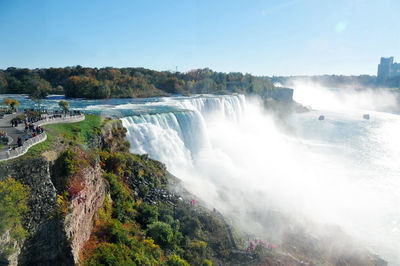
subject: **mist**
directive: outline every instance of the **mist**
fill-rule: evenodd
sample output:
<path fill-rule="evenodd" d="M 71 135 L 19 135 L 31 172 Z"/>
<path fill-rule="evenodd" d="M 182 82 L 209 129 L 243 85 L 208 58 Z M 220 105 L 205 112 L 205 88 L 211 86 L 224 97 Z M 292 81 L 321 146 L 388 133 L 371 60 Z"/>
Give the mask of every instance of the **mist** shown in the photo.
<path fill-rule="evenodd" d="M 247 99 L 233 107 L 225 103 L 206 112 L 194 102 L 172 103 L 192 110 L 198 125 L 186 138 L 177 128 L 184 123 L 186 130 L 192 127 L 187 118 L 177 118 L 176 125 L 166 126 L 159 122 L 170 123 L 173 119 L 165 116 L 156 118 L 150 117 L 142 124 L 124 117 L 123 122 L 128 129 L 128 139 L 133 145 L 131 151 L 137 153 L 147 153 L 166 164 L 169 171 L 183 180 L 184 186 L 211 209 L 215 208 L 227 217 L 244 234 L 276 243 L 282 243 L 285 232 L 298 226 L 315 237 L 323 234 L 324 226 L 337 226 L 364 246 L 395 265 L 399 264 L 400 220 L 398 205 L 400 201 L 400 183 L 398 177 L 400 170 L 398 164 L 400 141 L 395 132 L 400 132 L 400 120 L 398 115 L 379 111 L 393 111 L 396 107 L 396 100 L 392 95 L 369 90 L 360 92 L 354 90 L 334 91 L 309 84 L 299 84 L 295 86 L 294 99 L 304 105 L 311 106 L 314 111 L 307 113 L 290 115 L 285 122 L 294 130 L 290 134 L 282 132 L 272 116 L 265 112 L 259 99 Z M 371 121 L 363 120 L 361 114 L 366 112 L 371 113 Z M 318 116 L 322 111 L 326 117 L 325 121 L 318 121 Z"/>

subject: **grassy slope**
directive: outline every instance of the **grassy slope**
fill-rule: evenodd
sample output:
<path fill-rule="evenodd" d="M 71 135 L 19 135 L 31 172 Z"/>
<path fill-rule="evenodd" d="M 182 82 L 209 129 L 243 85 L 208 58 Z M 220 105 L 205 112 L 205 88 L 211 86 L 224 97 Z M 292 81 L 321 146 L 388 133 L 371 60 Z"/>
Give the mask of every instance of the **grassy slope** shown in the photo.
<path fill-rule="evenodd" d="M 43 127 L 47 135 L 47 140 L 32 147 L 31 147 L 27 153 L 25 158 L 30 157 L 34 157 L 39 155 L 46 151 L 50 150 L 54 150 L 58 151 L 68 145 L 71 146 L 76 145 L 83 146 L 87 146 L 90 141 L 91 137 L 96 134 L 100 127 L 102 122 L 103 118 L 99 116 L 87 114 L 84 121 L 79 122 L 75 123 L 65 123 L 45 125 Z"/>

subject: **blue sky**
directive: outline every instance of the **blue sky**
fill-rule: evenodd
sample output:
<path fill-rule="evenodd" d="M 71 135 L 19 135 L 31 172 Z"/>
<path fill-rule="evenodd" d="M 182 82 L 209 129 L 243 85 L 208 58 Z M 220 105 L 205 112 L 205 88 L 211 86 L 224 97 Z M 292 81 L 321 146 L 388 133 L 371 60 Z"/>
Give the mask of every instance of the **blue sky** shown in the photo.
<path fill-rule="evenodd" d="M 375 74 L 380 56 L 393 56 L 400 62 L 400 0 L 233 0 L 229 1 L 221 0 L 180 0 L 80 1 L 44 1 L 0 0 L 0 69 L 11 66 L 35 68 L 81 65 L 95 67 L 113 66 L 118 67 L 132 66 L 163 70 L 176 70 L 183 71 L 205 67 L 224 72 L 236 71 L 262 75 L 338 74 Z"/>

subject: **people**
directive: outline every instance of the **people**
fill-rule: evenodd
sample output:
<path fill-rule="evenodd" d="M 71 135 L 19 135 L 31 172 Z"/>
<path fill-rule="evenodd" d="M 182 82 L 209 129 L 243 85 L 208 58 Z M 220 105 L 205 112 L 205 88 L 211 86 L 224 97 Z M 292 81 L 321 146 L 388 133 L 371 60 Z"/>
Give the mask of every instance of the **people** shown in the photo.
<path fill-rule="evenodd" d="M 18 147 L 21 147 L 22 145 L 22 141 L 21 137 L 18 137 L 17 142 Z"/>

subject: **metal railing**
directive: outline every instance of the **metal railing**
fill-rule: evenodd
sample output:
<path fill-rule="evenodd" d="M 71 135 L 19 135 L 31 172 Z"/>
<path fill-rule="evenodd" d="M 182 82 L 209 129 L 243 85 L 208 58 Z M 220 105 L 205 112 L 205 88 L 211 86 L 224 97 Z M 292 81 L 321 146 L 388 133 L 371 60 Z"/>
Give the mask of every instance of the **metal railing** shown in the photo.
<path fill-rule="evenodd" d="M 79 115 L 74 115 L 72 116 L 68 115 L 66 116 L 62 115 L 62 117 L 53 118 L 50 116 L 45 117 L 45 118 L 38 121 L 34 123 L 36 126 L 40 126 L 48 124 L 61 123 L 70 123 L 82 121 L 85 119 L 84 113 Z"/>
<path fill-rule="evenodd" d="M 45 132 L 43 132 L 43 133 L 36 136 L 25 141 L 22 146 L 16 148 L 12 150 L 0 152 L 0 161 L 7 160 L 14 158 L 15 158 L 24 154 L 29 150 L 29 148 L 36 144 L 46 140 L 47 136 Z"/>
<path fill-rule="evenodd" d="M 44 132 L 40 134 L 25 141 L 24 141 L 23 145 L 12 150 L 0 151 L 0 161 L 2 161 L 12 159 L 20 156 L 26 153 L 29 149 L 31 147 L 34 145 L 44 141 L 48 138 L 45 132 Z M 49 118 L 43 119 L 35 123 L 34 122 L 35 126 L 41 126 L 46 124 L 65 123 L 70 123 L 82 121 L 86 118 L 85 117 L 82 113 L 81 115 L 61 117 L 62 118 Z"/>

